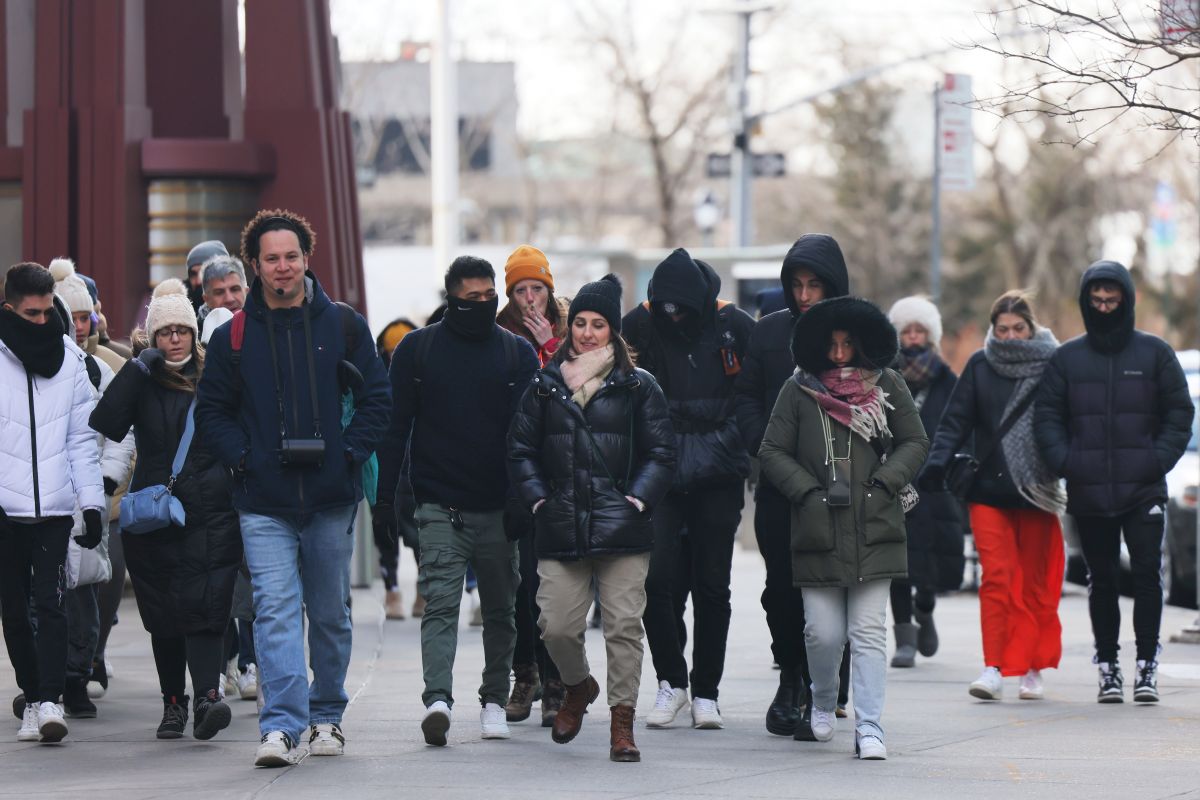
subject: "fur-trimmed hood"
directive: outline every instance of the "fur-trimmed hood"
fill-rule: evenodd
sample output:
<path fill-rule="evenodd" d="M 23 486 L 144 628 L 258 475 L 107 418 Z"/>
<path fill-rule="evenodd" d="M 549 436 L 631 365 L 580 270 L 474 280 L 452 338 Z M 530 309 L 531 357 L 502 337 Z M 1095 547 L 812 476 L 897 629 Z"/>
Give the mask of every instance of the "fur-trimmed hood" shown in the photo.
<path fill-rule="evenodd" d="M 833 330 L 844 330 L 851 334 L 857 345 L 856 365 L 877 369 L 885 368 L 893 362 L 899 350 L 897 333 L 882 310 L 869 301 L 854 297 L 838 297 L 819 302 L 799 318 L 793 329 L 791 350 L 796 366 L 814 376 L 834 367 L 827 355 Z"/>

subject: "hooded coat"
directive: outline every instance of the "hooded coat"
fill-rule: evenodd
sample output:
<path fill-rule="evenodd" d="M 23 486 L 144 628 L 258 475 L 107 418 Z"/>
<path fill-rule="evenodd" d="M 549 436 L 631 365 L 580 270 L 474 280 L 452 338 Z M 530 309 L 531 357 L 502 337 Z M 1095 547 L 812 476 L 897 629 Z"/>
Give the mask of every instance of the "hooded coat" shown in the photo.
<path fill-rule="evenodd" d="M 523 397 L 508 434 L 510 480 L 527 508 L 542 499 L 546 500 L 534 516 L 535 543 L 538 559 L 570 560 L 601 555 L 624 555 L 650 552 L 653 548 L 652 512 L 670 488 L 675 468 L 675 440 L 664 396 L 651 375 L 643 370 L 613 370 L 584 409 L 574 402 L 557 363 L 552 363 L 538 372 Z M 640 512 L 624 498 L 626 494 L 644 501 L 647 510 Z"/>
<path fill-rule="evenodd" d="M 794 372 L 795 364 L 790 349 L 793 329 L 800 314 L 791 286 L 793 273 L 800 268 L 808 269 L 825 284 L 825 299 L 849 294 L 849 280 L 844 258 L 836 241 L 826 234 L 805 234 L 796 241 L 783 261 L 780 276 L 786 308 L 764 316 L 753 330 L 735 387 L 736 418 L 745 447 L 752 454 L 758 452 L 771 414 L 781 389 Z M 770 487 L 769 479 L 759 483 L 759 487 Z"/>
<path fill-rule="evenodd" d="M 1097 261 L 1086 270 L 1080 282 L 1079 304 L 1087 332 L 1062 344 L 1047 365 L 1035 404 L 1034 431 L 1037 445 L 1047 466 L 1067 481 L 1068 511 L 1072 515 L 1114 517 L 1149 503 L 1167 503 L 1165 476 L 1182 456 L 1190 437 L 1194 410 L 1184 373 L 1172 348 L 1160 338 L 1135 329 L 1135 289 L 1128 271 L 1115 261 Z M 1091 306 L 1089 296 L 1092 283 L 1103 280 L 1116 282 L 1122 289 L 1122 303 L 1105 315 Z"/>
<path fill-rule="evenodd" d="M 140 535 L 126 534 L 122 539 L 127 566 L 133 582 L 143 625 L 150 634 L 174 636 L 203 632 L 221 633 L 228 625 L 235 579 L 242 560 L 242 544 L 237 516 L 230 502 L 234 484 L 231 472 L 218 461 L 207 437 L 195 434 L 173 492 L 183 506 L 187 523 Z M 129 361 L 105 390 L 90 418 L 91 428 L 113 441 L 122 442 L 132 429 L 135 434 L 137 457 L 129 491 L 168 483 L 173 461 L 184 432 L 188 409 L 194 396 L 189 392 L 167 387 L 145 373 L 137 361 Z M 195 371 L 195 358 L 182 368 L 185 374 Z"/>
<path fill-rule="evenodd" d="M 792 582 L 798 587 L 852 587 L 867 581 L 907 576 L 907 552 L 904 516 L 897 493 L 914 478 L 928 450 L 928 439 L 906 384 L 898 373 L 888 368 L 898 349 L 896 334 L 883 312 L 866 301 L 848 297 L 824 301 L 814 306 L 796 327 L 794 364 L 814 376 L 830 366 L 821 342 L 828 343 L 832 330 L 848 330 L 859 347 L 859 365 L 882 370 L 878 384 L 892 408 L 885 410 L 891 436 L 882 444 L 888 455 L 884 463 L 872 444 L 830 418 L 833 451 L 840 454 L 850 451 L 850 506 L 835 508 L 828 506 L 829 470 L 821 408 L 794 378 L 785 382 L 768 423 L 759 454 L 763 474 L 791 503 Z"/>
<path fill-rule="evenodd" d="M 622 321 L 623 335 L 637 354 L 639 366 L 654 376 L 666 397 L 676 437 L 677 467 L 672 490 L 687 492 L 746 479 L 750 470 L 750 458 L 737 426 L 734 410 L 734 385 L 755 325 L 753 318 L 732 304 L 717 301 L 722 281 L 710 265 L 693 259 L 684 249 L 674 250 L 655 270 L 647 290 L 648 302 L 632 310 Z M 672 323 L 661 307 L 672 302 L 688 315 L 681 323 Z"/>

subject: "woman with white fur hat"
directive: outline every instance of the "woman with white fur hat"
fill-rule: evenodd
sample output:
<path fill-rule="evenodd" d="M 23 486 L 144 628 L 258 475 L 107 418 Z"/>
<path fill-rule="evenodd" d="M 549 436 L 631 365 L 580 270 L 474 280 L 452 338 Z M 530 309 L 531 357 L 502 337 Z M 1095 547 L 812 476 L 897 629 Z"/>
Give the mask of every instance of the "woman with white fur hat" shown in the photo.
<path fill-rule="evenodd" d="M 150 634 L 165 707 L 157 738 L 174 739 L 182 737 L 188 716 L 185 674 L 190 671 L 194 693 L 193 734 L 198 739 L 209 739 L 230 723 L 231 711 L 220 698 L 219 684 L 224 668 L 224 633 L 229 622 L 235 578 L 242 559 L 240 528 L 231 504 L 232 476 L 207 449 L 202 434 L 193 437 L 172 491 L 183 506 L 187 521 L 182 527 L 173 525 L 141 535 L 122 534 L 125 556 L 143 624 Z M 136 433 L 137 459 L 130 492 L 170 482 L 174 458 L 192 418 L 195 389 L 204 366 L 204 351 L 198 340 L 196 315 L 182 282 L 172 278 L 156 287 L 148 309 L 145 330 L 135 330 L 132 337 L 137 356 L 122 368 L 90 417 L 90 426 L 113 440 L 122 441 L 132 427 Z"/>
<path fill-rule="evenodd" d="M 893 579 L 891 593 L 896 650 L 891 662 L 891 667 L 913 667 L 918 652 L 925 657 L 932 657 L 938 649 L 938 636 L 933 618 L 936 593 L 960 589 L 964 568 L 964 539 L 967 526 L 961 503 L 949 491 L 921 491 L 921 501 L 906 517 L 909 574 L 907 579 Z M 889 319 L 899 333 L 901 349 L 895 366 L 905 379 L 928 436 L 932 438 L 958 377 L 940 356 L 940 348 L 943 326 L 938 308 L 924 296 L 910 296 L 898 300 L 889 311 Z"/>

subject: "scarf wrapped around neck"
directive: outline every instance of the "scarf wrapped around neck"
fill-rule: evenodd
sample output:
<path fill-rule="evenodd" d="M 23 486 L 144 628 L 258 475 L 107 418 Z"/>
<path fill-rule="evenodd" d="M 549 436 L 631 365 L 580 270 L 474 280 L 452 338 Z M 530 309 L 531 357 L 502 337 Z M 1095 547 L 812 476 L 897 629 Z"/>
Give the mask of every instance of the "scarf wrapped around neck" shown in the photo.
<path fill-rule="evenodd" d="M 1033 434 L 1034 406 L 1030 404 L 1001 441 L 1001 447 L 1013 481 L 1019 493 L 1028 501 L 1038 508 L 1051 513 L 1062 513 L 1066 506 L 1066 496 L 1061 482 L 1049 469 L 1040 456 Z M 989 329 L 983 354 L 989 364 L 1000 376 L 1018 381 L 997 425 L 1003 423 L 1019 403 L 1038 387 L 1045 366 L 1058 347 L 1058 341 L 1049 329 L 1039 326 L 1032 339 L 998 340 Z"/>
<path fill-rule="evenodd" d="M 887 410 L 894 408 L 887 400 L 887 395 L 877 383 L 883 371 L 851 367 L 829 369 L 815 376 L 797 367 L 794 379 L 800 388 L 813 397 L 821 408 L 835 420 L 868 441 L 876 437 L 890 437 L 890 431 L 887 426 Z"/>
<path fill-rule="evenodd" d="M 584 409 L 602 385 L 614 366 L 614 347 L 610 344 L 606 346 L 579 354 L 562 362 L 560 368 L 563 378 L 572 394 L 572 400 Z"/>
<path fill-rule="evenodd" d="M 910 390 L 914 395 L 929 386 L 933 379 L 936 368 L 940 360 L 933 348 L 929 347 L 922 348 L 902 348 L 897 357 L 897 366 Z"/>

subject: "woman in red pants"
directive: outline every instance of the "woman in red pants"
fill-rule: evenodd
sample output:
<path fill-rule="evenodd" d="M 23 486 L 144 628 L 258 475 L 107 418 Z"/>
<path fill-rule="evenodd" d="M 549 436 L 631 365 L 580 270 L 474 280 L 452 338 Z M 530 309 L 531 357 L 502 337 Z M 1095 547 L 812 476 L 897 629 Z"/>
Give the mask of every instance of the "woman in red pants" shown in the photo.
<path fill-rule="evenodd" d="M 1038 325 L 1027 297 L 1016 291 L 1004 294 L 993 304 L 985 347 L 970 358 L 955 387 L 935 435 L 921 480 L 923 486 L 964 491 L 983 574 L 979 594 L 985 670 L 968 688 L 972 696 L 988 700 L 1000 700 L 1003 676 L 1021 676 L 1019 698 L 1033 700 L 1043 698 L 1042 670 L 1057 667 L 1061 654 L 1061 625 L 1057 614 L 1064 569 L 1063 541 L 1058 515 L 1066 506 L 1062 486 L 1039 457 L 1032 433 L 1033 401 L 1044 367 L 1059 344 L 1050 331 Z M 967 468 L 961 453 L 973 436 L 977 470 Z"/>

